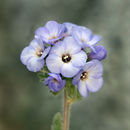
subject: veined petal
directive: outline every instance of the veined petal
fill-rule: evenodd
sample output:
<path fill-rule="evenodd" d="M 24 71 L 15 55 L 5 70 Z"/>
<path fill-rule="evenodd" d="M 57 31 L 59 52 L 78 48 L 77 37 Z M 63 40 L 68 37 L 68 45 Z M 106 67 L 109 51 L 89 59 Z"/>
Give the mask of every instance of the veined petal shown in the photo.
<path fill-rule="evenodd" d="M 85 65 L 87 59 L 87 55 L 84 51 L 80 51 L 79 53 L 72 55 L 72 64 L 77 67 L 81 67 Z"/>
<path fill-rule="evenodd" d="M 87 97 L 89 93 L 87 89 L 87 86 L 85 81 L 81 81 L 81 79 L 78 83 L 78 89 L 80 93 L 83 97 Z"/>
<path fill-rule="evenodd" d="M 76 40 L 82 48 L 86 48 L 88 40 L 89 41 L 90 41 L 93 35 L 92 36 L 92 31 L 89 29 L 82 26 L 78 26 L 80 27 L 73 27 L 72 30 L 72 35 Z"/>
<path fill-rule="evenodd" d="M 60 57 L 62 56 L 63 53 L 64 55 L 65 50 L 65 46 L 63 42 L 64 41 L 60 41 L 57 43 L 51 48 L 50 53 L 51 54 L 56 55 Z"/>
<path fill-rule="evenodd" d="M 107 55 L 107 51 L 103 46 L 99 45 L 100 46 L 96 46 L 94 47 L 95 51 L 96 52 L 91 51 L 89 55 L 89 58 L 92 59 L 96 59 L 101 61 L 101 60 L 105 59 Z"/>
<path fill-rule="evenodd" d="M 63 23 L 67 29 L 67 34 L 70 35 L 71 35 L 72 29 L 73 27 L 77 27 L 77 25 L 72 23 L 66 22 L 64 23 Z"/>
<path fill-rule="evenodd" d="M 38 58 L 34 57 L 30 57 L 32 58 L 28 59 L 27 64 L 27 69 L 30 71 L 35 72 L 39 71 L 43 68 L 44 64 L 44 60 L 38 61 Z"/>
<path fill-rule="evenodd" d="M 62 80 L 59 74 L 49 73 L 48 74 L 48 75 L 58 80 L 59 81 L 61 81 Z"/>
<path fill-rule="evenodd" d="M 35 51 L 32 47 L 28 46 L 24 48 L 20 56 L 21 63 L 22 62 L 25 66 L 27 64 L 27 60 L 31 57 L 35 55 Z"/>
<path fill-rule="evenodd" d="M 66 28 L 64 24 L 59 24 L 59 28 L 58 33 L 59 36 L 63 34 L 65 31 L 66 33 Z"/>
<path fill-rule="evenodd" d="M 59 29 L 59 24 L 55 21 L 48 21 L 45 26 L 48 30 L 51 35 L 53 36 L 57 36 Z"/>
<path fill-rule="evenodd" d="M 96 60 L 92 60 L 92 61 L 86 63 L 86 64 L 83 68 L 83 70 L 88 72 L 89 77 L 93 77 L 94 79 L 94 77 L 97 78 L 101 77 L 103 73 L 103 67 L 100 61 Z M 95 77 L 95 76 L 96 76 L 97 77 Z"/>
<path fill-rule="evenodd" d="M 102 37 L 98 35 L 94 35 L 92 39 L 87 43 L 90 45 L 94 45 L 98 43 L 100 40 L 101 42 Z"/>
<path fill-rule="evenodd" d="M 42 48 L 44 51 L 44 45 L 41 40 L 37 39 L 35 39 L 31 41 L 30 46 L 34 48 L 36 50 Z"/>
<path fill-rule="evenodd" d="M 70 63 L 72 62 L 63 64 L 62 68 L 61 69 L 61 74 L 65 77 L 72 77 L 76 75 L 79 71 L 80 69 L 75 67 Z"/>
<path fill-rule="evenodd" d="M 49 81 L 50 81 L 54 78 L 51 77 L 49 77 L 45 79 L 44 84 L 46 87 L 48 85 Z"/>
<path fill-rule="evenodd" d="M 91 39 L 93 35 L 91 30 L 85 27 L 81 26 L 79 28 L 80 31 L 78 32 L 82 34 L 81 35 L 80 39 L 84 40 L 84 42 L 86 42 L 90 40 L 91 40 Z"/>
<path fill-rule="evenodd" d="M 101 77 L 97 79 L 89 77 L 86 82 L 87 83 L 87 87 L 90 92 L 96 92 L 102 87 L 103 83 L 103 78 Z"/>
<path fill-rule="evenodd" d="M 39 27 L 36 31 L 35 34 L 35 38 L 42 39 L 43 41 L 47 43 L 50 35 L 49 34 L 49 30 L 48 32 L 47 28 L 43 27 Z"/>
<path fill-rule="evenodd" d="M 66 48 L 66 52 L 70 54 L 74 54 L 79 52 L 80 50 L 81 52 L 81 47 L 76 41 L 73 37 L 66 37 L 63 42 L 64 42 L 64 44 Z"/>
<path fill-rule="evenodd" d="M 47 66 L 49 70 L 53 73 L 60 73 L 61 65 L 62 67 L 63 63 L 60 57 L 54 54 L 51 54 L 47 57 L 46 62 Z"/>

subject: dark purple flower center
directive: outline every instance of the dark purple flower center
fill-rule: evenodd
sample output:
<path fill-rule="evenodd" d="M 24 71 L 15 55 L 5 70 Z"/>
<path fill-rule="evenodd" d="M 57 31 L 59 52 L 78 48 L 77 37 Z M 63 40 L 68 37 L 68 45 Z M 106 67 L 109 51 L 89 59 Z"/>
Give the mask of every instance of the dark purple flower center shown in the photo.
<path fill-rule="evenodd" d="M 71 56 L 68 54 L 64 54 L 66 55 L 62 55 L 62 61 L 65 63 L 67 63 L 71 61 Z"/>
<path fill-rule="evenodd" d="M 88 75 L 88 72 L 83 72 L 80 77 L 81 80 L 87 79 Z"/>

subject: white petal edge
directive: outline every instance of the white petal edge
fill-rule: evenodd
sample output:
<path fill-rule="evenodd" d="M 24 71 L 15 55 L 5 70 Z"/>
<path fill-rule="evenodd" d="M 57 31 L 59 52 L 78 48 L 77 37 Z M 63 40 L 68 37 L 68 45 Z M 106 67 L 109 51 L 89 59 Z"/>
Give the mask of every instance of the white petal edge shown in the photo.
<path fill-rule="evenodd" d="M 27 69 L 30 71 L 35 72 L 39 71 L 43 68 L 44 64 L 44 60 L 40 61 L 38 61 L 38 58 L 34 57 L 30 58 L 27 62 Z"/>
<path fill-rule="evenodd" d="M 91 78 L 89 77 L 86 82 L 87 83 L 87 87 L 90 92 L 96 92 L 101 89 L 101 88 L 103 84 L 103 78 L 101 77 L 97 79 L 93 78 Z"/>
<path fill-rule="evenodd" d="M 21 63 L 22 62 L 25 66 L 27 63 L 27 61 L 30 57 L 35 56 L 35 50 L 29 46 L 28 46 L 24 48 L 20 56 Z"/>
<path fill-rule="evenodd" d="M 87 86 L 85 81 L 81 81 L 81 79 L 78 83 L 78 89 L 80 93 L 83 97 L 87 97 L 89 93 L 87 89 Z"/>
<path fill-rule="evenodd" d="M 61 73 L 64 77 L 68 77 L 69 78 L 74 76 L 79 72 L 80 68 L 75 67 L 70 63 L 72 62 L 68 63 L 64 63 L 61 69 Z"/>

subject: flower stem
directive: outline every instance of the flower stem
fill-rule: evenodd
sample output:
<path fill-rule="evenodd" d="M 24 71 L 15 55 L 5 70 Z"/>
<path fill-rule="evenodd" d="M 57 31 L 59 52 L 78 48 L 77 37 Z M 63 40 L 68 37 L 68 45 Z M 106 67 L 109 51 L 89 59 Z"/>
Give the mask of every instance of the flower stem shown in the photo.
<path fill-rule="evenodd" d="M 67 93 L 65 89 L 64 91 L 64 119 L 63 130 L 68 130 L 69 122 L 69 108 L 71 103 L 67 96 Z"/>

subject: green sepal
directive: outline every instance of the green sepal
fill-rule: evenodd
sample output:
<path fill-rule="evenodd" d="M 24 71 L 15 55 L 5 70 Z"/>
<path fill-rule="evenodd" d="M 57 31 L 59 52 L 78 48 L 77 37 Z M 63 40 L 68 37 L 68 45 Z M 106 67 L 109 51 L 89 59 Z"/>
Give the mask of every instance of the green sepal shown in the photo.
<path fill-rule="evenodd" d="M 48 76 L 49 71 L 45 65 L 44 68 L 39 72 L 37 73 L 39 74 L 37 74 L 40 79 L 40 81 L 43 81 L 41 82 L 45 81 L 45 80 Z"/>
<path fill-rule="evenodd" d="M 53 119 L 52 126 L 51 125 L 51 130 L 62 130 L 62 120 L 61 113 L 59 112 L 57 113 L 56 113 Z"/>
<path fill-rule="evenodd" d="M 55 96 L 57 96 L 60 92 L 61 91 L 55 92 L 50 91 L 50 93 L 54 95 Z"/>
<path fill-rule="evenodd" d="M 73 86 L 72 83 L 72 79 L 66 79 L 66 87 L 65 87 L 67 94 L 68 99 L 72 102 L 77 101 L 82 99 L 82 98 L 77 88 L 77 86 Z"/>

